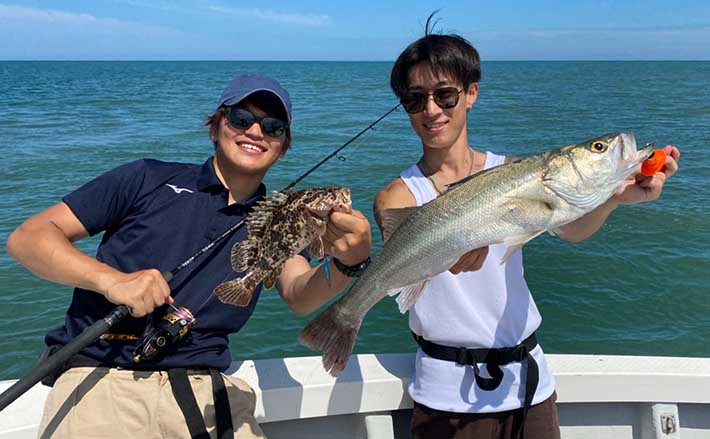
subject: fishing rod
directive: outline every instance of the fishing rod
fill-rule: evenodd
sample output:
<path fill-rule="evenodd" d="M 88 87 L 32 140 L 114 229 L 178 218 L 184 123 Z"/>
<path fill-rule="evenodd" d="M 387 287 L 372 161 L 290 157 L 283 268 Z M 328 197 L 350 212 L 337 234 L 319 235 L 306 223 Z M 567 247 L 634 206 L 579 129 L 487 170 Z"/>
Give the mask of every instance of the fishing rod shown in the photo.
<path fill-rule="evenodd" d="M 334 151 L 319 162 L 314 166 L 299 177 L 291 182 L 291 183 L 283 189 L 288 190 L 292 188 L 302 180 L 334 156 L 335 156 L 342 150 L 366 132 L 374 127 L 379 122 L 397 109 L 402 104 L 398 104 L 390 109 L 376 120 Z"/>
<path fill-rule="evenodd" d="M 97 340 L 113 326 L 125 318 L 131 312 L 127 305 L 120 305 L 115 308 L 105 317 L 85 329 L 76 337 L 33 369 L 23 377 L 17 381 L 0 395 L 0 412 L 4 409 L 45 377 L 60 368 L 72 357 Z M 166 282 L 171 282 L 175 275 L 217 244 L 238 230 L 246 222 L 246 217 L 236 223 L 172 270 L 161 273 Z M 306 177 L 378 123 L 398 108 L 401 104 L 397 104 L 357 134 L 288 185 L 283 190 L 290 190 Z M 178 315 L 184 315 L 184 308 L 173 308 Z"/>

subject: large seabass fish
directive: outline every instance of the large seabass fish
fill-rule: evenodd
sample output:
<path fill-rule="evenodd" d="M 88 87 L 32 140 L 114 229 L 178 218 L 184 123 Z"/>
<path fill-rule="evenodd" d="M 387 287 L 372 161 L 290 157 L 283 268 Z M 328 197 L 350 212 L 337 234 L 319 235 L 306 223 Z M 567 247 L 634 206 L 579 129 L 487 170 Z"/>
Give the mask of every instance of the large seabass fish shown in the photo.
<path fill-rule="evenodd" d="M 617 133 L 536 155 L 473 175 L 451 186 L 446 193 L 421 207 L 394 209 L 382 212 L 385 244 L 380 254 L 349 291 L 302 330 L 300 340 L 306 347 L 323 352 L 323 366 L 333 375 L 338 375 L 343 369 L 350 355 L 363 318 L 372 306 L 387 295 L 399 294 L 397 301 L 403 313 L 413 305 L 430 279 L 447 270 L 464 254 L 472 249 L 503 242 L 508 248 L 504 260 L 527 242 L 545 231 L 554 232 L 558 228 L 584 215 L 609 199 L 652 153 L 652 147 L 637 151 L 633 133 Z"/>
<path fill-rule="evenodd" d="M 220 284 L 214 291 L 219 300 L 225 303 L 243 307 L 248 305 L 257 286 L 263 281 L 265 288 L 272 288 L 286 261 L 306 248 L 313 257 L 322 258 L 324 254 L 322 238 L 326 230 L 329 215 L 332 211 L 351 212 L 351 194 L 349 189 L 337 187 L 325 187 L 323 188 L 311 188 L 295 192 L 277 192 L 261 201 L 247 219 L 248 239 L 234 245 L 231 254 L 231 263 L 234 271 L 243 273 L 240 278 Z"/>

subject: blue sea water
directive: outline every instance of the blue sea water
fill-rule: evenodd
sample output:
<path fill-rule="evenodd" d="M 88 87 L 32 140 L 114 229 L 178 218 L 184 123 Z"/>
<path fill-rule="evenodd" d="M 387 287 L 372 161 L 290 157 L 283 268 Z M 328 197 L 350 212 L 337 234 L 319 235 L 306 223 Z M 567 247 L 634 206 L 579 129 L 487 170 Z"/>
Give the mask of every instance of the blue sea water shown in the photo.
<path fill-rule="evenodd" d="M 710 357 L 710 193 L 707 181 L 710 176 L 710 62 L 489 62 L 484 64 L 479 98 L 469 117 L 469 137 L 473 147 L 521 157 L 614 131 L 632 130 L 640 143 L 675 144 L 682 150 L 681 171 L 669 182 L 658 202 L 619 208 L 595 237 L 575 245 L 545 235 L 524 247 L 526 277 L 544 319 L 540 334 L 546 352 Z M 0 62 L 0 241 L 4 245 L 10 232 L 28 217 L 54 204 L 64 195 L 91 178 L 122 163 L 144 157 L 201 164 L 213 151 L 203 120 L 212 111 L 226 82 L 236 74 L 263 73 L 280 79 L 294 100 L 294 147 L 266 177 L 269 189 L 281 188 L 397 104 L 387 84 L 391 63 L 289 62 Z M 43 337 L 48 329 L 62 324 L 72 289 L 35 278 L 2 252 L 0 259 L 0 379 L 16 378 L 31 369 L 43 347 Z M 348 185 L 353 191 L 354 205 L 370 217 L 374 194 L 420 156 L 420 147 L 402 110 L 392 114 L 301 183 L 299 187 L 331 184 Z M 311 317 L 293 316 L 274 292 L 263 294 L 253 317 L 240 333 L 230 337 L 234 359 L 312 355 L 297 340 L 297 333 Z M 368 314 L 358 337 L 355 352 L 405 352 L 414 350 L 405 316 L 399 315 L 392 299 L 385 299 Z M 81 250 L 94 255 L 97 238 L 80 242 Z M 376 253 L 381 247 L 379 234 L 373 225 Z"/>

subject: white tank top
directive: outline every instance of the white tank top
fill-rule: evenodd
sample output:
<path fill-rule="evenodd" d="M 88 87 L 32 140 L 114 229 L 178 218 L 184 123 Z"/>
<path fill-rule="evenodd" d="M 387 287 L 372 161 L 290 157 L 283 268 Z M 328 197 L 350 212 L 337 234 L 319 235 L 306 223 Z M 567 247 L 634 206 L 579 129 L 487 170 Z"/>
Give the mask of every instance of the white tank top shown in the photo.
<path fill-rule="evenodd" d="M 517 250 L 505 264 L 499 263 L 507 248 L 502 244 L 490 245 L 488 255 L 481 270 L 454 275 L 447 271 L 432 278 L 423 294 L 409 312 L 409 324 L 412 331 L 428 340 L 447 346 L 475 348 L 491 348 L 514 347 L 533 333 L 540 325 L 541 317 L 523 276 L 522 252 Z M 522 407 L 525 388 L 521 385 L 521 363 L 511 363 L 500 367 L 505 374 L 500 385 L 493 391 L 485 391 L 476 386 L 473 368 L 432 358 L 419 349 L 416 356 L 415 375 L 408 389 L 412 399 L 434 409 L 462 413 L 480 413 L 505 411 Z M 437 194 L 433 186 L 415 164 L 401 173 L 400 176 L 420 206 L 436 198 Z M 550 397 L 554 390 L 555 383 L 546 363 L 541 346 L 537 347 L 530 352 L 539 366 L 539 382 L 532 404 L 537 404 Z M 503 164 L 506 157 L 487 152 L 484 170 Z M 480 365 L 483 377 L 488 375 L 484 365 Z"/>

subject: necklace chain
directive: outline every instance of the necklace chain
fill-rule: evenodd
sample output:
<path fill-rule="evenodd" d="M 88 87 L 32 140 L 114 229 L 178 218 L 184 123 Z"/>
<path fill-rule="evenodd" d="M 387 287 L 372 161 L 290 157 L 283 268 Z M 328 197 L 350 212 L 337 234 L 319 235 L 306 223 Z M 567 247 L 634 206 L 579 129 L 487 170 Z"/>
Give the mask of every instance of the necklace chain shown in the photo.
<path fill-rule="evenodd" d="M 470 158 L 470 163 L 469 168 L 467 174 L 462 178 L 465 178 L 471 175 L 473 171 L 475 159 L 475 155 L 474 151 L 469 148 Z M 426 177 L 432 185 L 437 195 L 441 195 L 445 192 L 440 190 L 438 186 L 433 177 L 433 172 L 432 174 L 426 175 Z M 421 172 L 421 160 L 419 165 L 420 170 Z"/>

